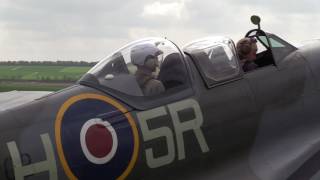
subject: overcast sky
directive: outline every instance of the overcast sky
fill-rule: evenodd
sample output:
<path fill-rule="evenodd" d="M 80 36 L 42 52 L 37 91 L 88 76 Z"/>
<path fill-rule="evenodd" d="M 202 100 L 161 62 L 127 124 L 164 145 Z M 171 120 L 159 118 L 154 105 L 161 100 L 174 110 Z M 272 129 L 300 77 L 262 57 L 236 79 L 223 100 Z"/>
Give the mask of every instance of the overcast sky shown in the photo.
<path fill-rule="evenodd" d="M 285 1 L 273 0 L 181 0 L 124 0 L 120 1 L 108 0 L 0 0 L 0 60 L 75 60 L 98 61 L 122 46 L 134 40 L 146 37 L 155 36 L 166 37 L 181 46 L 193 40 L 207 36 L 222 35 L 230 37 L 236 41 L 250 29 L 255 28 L 250 22 L 250 16 L 257 13 L 262 19 L 262 28 L 266 31 L 274 33 L 294 44 L 311 39 L 320 38 L 320 4 L 318 0 L 290 0 Z"/>

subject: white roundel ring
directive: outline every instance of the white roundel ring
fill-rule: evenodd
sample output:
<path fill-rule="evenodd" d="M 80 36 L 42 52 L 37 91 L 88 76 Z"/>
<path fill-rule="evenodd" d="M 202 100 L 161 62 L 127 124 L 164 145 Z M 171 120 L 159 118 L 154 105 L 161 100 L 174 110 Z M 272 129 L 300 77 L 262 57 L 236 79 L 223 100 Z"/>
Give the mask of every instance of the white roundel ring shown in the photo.
<path fill-rule="evenodd" d="M 91 162 L 95 164 L 105 164 L 109 162 L 113 158 L 116 153 L 118 145 L 118 140 L 117 135 L 115 129 L 111 126 L 109 122 L 103 120 L 98 118 L 94 118 L 87 121 L 82 127 L 80 133 L 80 141 L 82 150 L 86 158 Z"/>

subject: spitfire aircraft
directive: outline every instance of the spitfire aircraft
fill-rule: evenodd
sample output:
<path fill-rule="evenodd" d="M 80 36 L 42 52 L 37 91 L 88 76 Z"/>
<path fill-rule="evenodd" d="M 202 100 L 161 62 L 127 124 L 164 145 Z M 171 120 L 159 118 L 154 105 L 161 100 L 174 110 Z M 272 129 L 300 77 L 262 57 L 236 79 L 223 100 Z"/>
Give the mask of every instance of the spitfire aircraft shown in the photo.
<path fill-rule="evenodd" d="M 245 36 L 257 39 L 259 49 L 256 61 L 259 67 L 252 71 L 244 72 L 240 66 L 239 59 L 233 40 L 225 37 L 209 37 L 194 41 L 180 48 L 168 39 L 160 38 L 150 38 L 136 41 L 125 46 L 101 61 L 82 77 L 75 85 L 54 93 L 46 93 L 37 98 L 28 93 L 10 92 L 0 94 L 1 102 L 0 107 L 0 180 L 62 180 L 153 179 L 169 179 L 256 180 L 320 180 L 320 111 L 316 110 L 320 103 L 320 42 L 297 48 L 274 34 L 266 32 L 260 28 L 259 18 L 253 16 L 252 21 L 258 25 L 257 29 L 250 30 Z"/>

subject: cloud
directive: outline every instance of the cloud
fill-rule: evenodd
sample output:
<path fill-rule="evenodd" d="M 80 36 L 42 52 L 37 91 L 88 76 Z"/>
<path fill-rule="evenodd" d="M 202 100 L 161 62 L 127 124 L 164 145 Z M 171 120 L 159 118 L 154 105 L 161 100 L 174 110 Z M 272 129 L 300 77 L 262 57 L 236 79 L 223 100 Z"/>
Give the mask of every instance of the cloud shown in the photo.
<path fill-rule="evenodd" d="M 291 14 L 301 13 L 302 14 L 309 14 L 311 15 L 315 13 L 318 14 L 319 12 L 319 2 L 316 0 L 303 0 L 305 1 L 297 0 L 285 1 L 271 0 L 267 1 L 263 0 L 239 0 L 235 1 L 231 0 L 226 0 L 229 2 L 234 4 L 234 6 L 247 6 L 256 7 L 266 9 L 274 14 L 278 14 L 276 15 L 282 14 L 286 15 Z"/>
<path fill-rule="evenodd" d="M 277 34 L 290 41 L 301 41 L 311 38 L 320 38 L 320 32 L 316 31 L 320 26 L 316 21 L 320 16 L 319 10 L 320 4 L 315 0 L 300 1 L 296 0 L 288 1 L 280 1 L 272 0 L 268 1 L 256 0 L 227 0 L 223 1 L 201 0 L 127 0 L 123 1 L 97 0 L 90 1 L 84 0 L 15 0 L 2 0 L 0 7 L 0 43 L 1 59 L 22 57 L 26 59 L 32 59 L 37 57 L 55 59 L 86 59 L 90 60 L 102 57 L 131 41 L 140 38 L 152 36 L 167 37 L 182 46 L 185 43 L 204 36 L 221 35 L 228 36 L 236 40 L 243 36 L 249 30 L 256 27 L 249 22 L 251 14 L 259 14 L 262 18 L 262 29 Z"/>
<path fill-rule="evenodd" d="M 174 2 L 164 3 L 157 1 L 150 4 L 145 5 L 142 14 L 142 16 L 146 18 L 150 17 L 165 16 L 179 20 L 182 18 L 183 14 L 183 10 L 185 7 L 185 2 L 186 1 L 182 0 L 179 2 Z"/>

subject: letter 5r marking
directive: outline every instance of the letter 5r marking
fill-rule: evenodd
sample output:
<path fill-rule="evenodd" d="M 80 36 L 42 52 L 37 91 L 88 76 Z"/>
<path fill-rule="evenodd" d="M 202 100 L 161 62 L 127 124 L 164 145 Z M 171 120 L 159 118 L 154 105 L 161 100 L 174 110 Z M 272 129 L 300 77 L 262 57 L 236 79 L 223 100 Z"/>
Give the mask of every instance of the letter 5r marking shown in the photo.
<path fill-rule="evenodd" d="M 174 129 L 173 131 L 168 127 L 161 127 L 154 129 L 150 129 L 147 122 L 157 117 L 165 116 L 169 113 L 166 110 L 164 106 L 149 110 L 137 113 L 137 115 L 141 128 L 143 138 L 145 142 L 161 137 L 165 137 L 167 145 L 167 154 L 160 157 L 154 157 L 153 150 L 152 148 L 145 149 L 147 165 L 151 168 L 155 168 L 163 166 L 172 163 L 175 158 L 175 150 L 177 146 L 178 160 L 182 160 L 185 159 L 185 149 L 183 133 L 189 131 L 193 131 L 203 153 L 210 151 L 202 131 L 201 127 L 203 123 L 203 118 L 202 114 L 201 109 L 197 101 L 193 99 L 188 99 L 182 101 L 171 104 L 167 106 L 169 110 L 170 117 L 171 117 Z M 179 112 L 188 109 L 194 110 L 193 111 L 195 118 L 191 120 L 185 121 L 182 120 L 179 115 Z M 174 144 L 174 133 L 175 131 L 175 136 L 177 144 Z"/>

